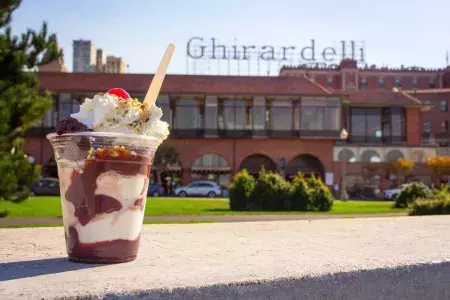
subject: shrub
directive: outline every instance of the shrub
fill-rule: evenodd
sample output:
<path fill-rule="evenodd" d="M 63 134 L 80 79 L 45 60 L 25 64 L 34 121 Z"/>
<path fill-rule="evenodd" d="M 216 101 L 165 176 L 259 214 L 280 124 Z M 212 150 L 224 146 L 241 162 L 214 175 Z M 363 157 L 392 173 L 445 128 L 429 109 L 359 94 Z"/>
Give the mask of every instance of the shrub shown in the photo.
<path fill-rule="evenodd" d="M 312 194 L 304 177 L 302 173 L 298 173 L 291 183 L 291 193 L 289 199 L 289 204 L 287 208 L 292 210 L 296 210 L 303 211 L 313 210 Z"/>
<path fill-rule="evenodd" d="M 309 188 L 311 195 L 312 205 L 314 210 L 323 211 L 327 211 L 331 209 L 333 204 L 334 199 L 331 192 L 321 179 L 313 176 L 307 180 L 307 184 Z"/>
<path fill-rule="evenodd" d="M 275 173 L 266 171 L 263 168 L 260 172 L 256 181 L 255 187 L 250 197 L 251 199 L 251 209 L 258 210 L 281 210 L 285 209 L 288 199 L 290 191 L 289 183 L 284 180 L 280 175 Z"/>
<path fill-rule="evenodd" d="M 230 184 L 228 192 L 229 192 L 229 205 L 231 210 L 245 210 L 249 209 L 250 205 L 250 197 L 255 187 L 255 179 L 250 175 L 246 169 L 243 170 L 235 174 L 233 182 Z"/>
<path fill-rule="evenodd" d="M 409 211 L 409 215 L 427 215 L 446 214 L 450 214 L 450 198 L 440 198 L 425 200 L 418 197 L 410 206 Z"/>
<path fill-rule="evenodd" d="M 432 199 L 450 199 L 450 187 L 447 185 L 445 184 L 441 186 L 441 189 L 437 189 L 433 191 Z"/>
<path fill-rule="evenodd" d="M 406 188 L 395 198 L 395 202 L 394 207 L 399 208 L 404 208 L 406 207 L 413 202 L 416 198 L 428 199 L 430 195 L 430 192 L 428 188 L 424 183 L 420 182 L 415 182 L 410 185 L 410 186 Z"/>

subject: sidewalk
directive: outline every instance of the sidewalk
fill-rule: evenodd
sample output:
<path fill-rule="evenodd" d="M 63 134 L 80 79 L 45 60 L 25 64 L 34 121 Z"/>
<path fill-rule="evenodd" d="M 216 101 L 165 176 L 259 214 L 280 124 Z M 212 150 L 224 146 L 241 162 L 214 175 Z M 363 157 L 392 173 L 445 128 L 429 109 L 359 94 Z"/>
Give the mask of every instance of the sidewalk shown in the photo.
<path fill-rule="evenodd" d="M 135 262 L 113 265 L 96 265 L 69 263 L 66 258 L 63 228 L 36 228 L 0 229 L 0 240 L 4 241 L 0 250 L 0 299 L 95 299 L 197 299 L 411 299 L 449 299 L 450 293 L 450 216 L 430 216 L 426 217 L 397 217 L 387 218 L 284 221 L 244 223 L 227 223 L 176 225 L 144 225 L 139 256 Z"/>
<path fill-rule="evenodd" d="M 328 219 L 355 218 L 368 218 L 383 217 L 406 216 L 406 213 L 399 213 L 373 214 L 286 214 L 288 215 L 280 214 L 243 215 L 180 215 L 158 216 L 146 216 L 145 221 L 157 221 L 180 222 L 200 221 L 223 222 L 253 222 L 258 221 L 305 220 Z M 62 224 L 62 219 L 55 217 L 28 217 L 26 218 L 10 217 L 0 218 L 0 226 L 21 225 L 33 225 L 56 224 Z"/>

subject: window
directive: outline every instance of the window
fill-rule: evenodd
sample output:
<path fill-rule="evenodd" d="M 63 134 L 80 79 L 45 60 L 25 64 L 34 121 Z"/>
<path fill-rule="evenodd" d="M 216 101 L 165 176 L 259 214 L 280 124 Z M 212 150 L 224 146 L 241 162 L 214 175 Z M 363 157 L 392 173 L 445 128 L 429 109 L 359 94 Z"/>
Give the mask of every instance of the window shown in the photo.
<path fill-rule="evenodd" d="M 301 130 L 340 130 L 341 124 L 341 114 L 340 99 L 312 98 L 304 98 L 301 100 L 300 119 L 300 124 Z"/>
<path fill-rule="evenodd" d="M 398 142 L 403 141 L 405 134 L 405 128 L 404 109 L 400 107 L 391 107 L 384 110 L 388 110 L 390 115 L 389 118 L 389 125 L 385 127 L 390 128 L 390 131 L 383 135 L 386 137 L 390 136 L 391 140 L 392 143 L 392 141 L 396 141 Z M 384 132 L 388 131 L 383 127 L 383 132 Z M 384 123 L 383 126 L 385 125 Z"/>
<path fill-rule="evenodd" d="M 173 106 L 172 108 L 171 102 L 169 97 L 165 98 L 158 99 L 158 102 L 163 114 L 161 118 L 161 120 L 166 122 L 170 125 L 168 126 L 172 126 L 173 110 Z"/>
<path fill-rule="evenodd" d="M 265 130 L 266 126 L 266 121 L 267 117 L 266 112 L 266 106 L 264 105 L 256 105 L 252 107 L 253 126 L 253 130 Z"/>
<path fill-rule="evenodd" d="M 208 183 L 199 183 L 197 187 L 205 187 L 209 188 L 213 187 L 213 185 Z"/>
<path fill-rule="evenodd" d="M 424 100 L 421 102 L 425 105 L 431 105 L 431 101 L 429 100 Z"/>
<path fill-rule="evenodd" d="M 428 119 L 427 121 L 424 121 L 424 132 L 426 133 L 430 133 L 431 131 L 431 123 Z"/>
<path fill-rule="evenodd" d="M 429 81 L 429 88 L 436 88 L 436 80 L 434 78 L 430 78 Z"/>
<path fill-rule="evenodd" d="M 206 153 L 208 154 L 204 154 L 197 158 L 193 164 L 193 167 L 201 167 L 214 168 L 225 167 L 229 167 L 228 163 L 223 156 L 213 153 Z"/>
<path fill-rule="evenodd" d="M 351 108 L 351 126 L 350 131 L 353 138 L 357 140 L 375 139 L 376 140 L 382 136 L 381 129 L 381 109 L 377 108 L 372 108 L 368 109 L 364 108 Z"/>
<path fill-rule="evenodd" d="M 440 104 L 440 108 L 441 112 L 447 112 L 448 110 L 448 106 L 447 101 L 443 100 L 445 101 L 441 101 Z"/>
<path fill-rule="evenodd" d="M 329 75 L 327 77 L 327 87 L 331 87 L 329 88 L 333 87 L 333 76 Z"/>
<path fill-rule="evenodd" d="M 395 87 L 400 88 L 401 86 L 401 79 L 395 79 Z"/>
<path fill-rule="evenodd" d="M 245 100 L 232 99 L 230 100 L 224 100 L 219 107 L 219 129 L 234 130 L 244 130 L 249 122 L 251 122 L 251 118 L 249 121 L 249 115 L 246 109 Z"/>
<path fill-rule="evenodd" d="M 59 118 L 60 120 L 64 118 L 69 117 L 71 114 L 79 111 L 79 102 L 74 99 L 63 97 L 65 98 L 60 99 L 59 104 Z"/>
<path fill-rule="evenodd" d="M 361 81 L 361 89 L 366 89 L 367 87 L 367 78 L 362 78 Z"/>
<path fill-rule="evenodd" d="M 181 99 L 177 101 L 175 111 L 175 121 L 174 127 L 177 129 L 199 129 L 204 128 L 204 107 L 200 105 L 196 99 Z"/>
<path fill-rule="evenodd" d="M 276 131 L 292 130 L 292 101 L 275 100 L 271 102 L 270 109 L 270 117 L 269 122 L 270 126 L 269 128 Z"/>
<path fill-rule="evenodd" d="M 209 130 L 209 132 L 213 133 L 214 134 L 216 132 L 218 123 L 218 112 L 217 101 L 218 103 L 216 96 L 211 99 L 208 97 L 206 97 L 205 102 L 205 118 L 204 122 L 205 124 L 205 128 Z"/>
<path fill-rule="evenodd" d="M 384 78 L 383 77 L 379 77 L 378 80 L 378 84 L 379 88 L 383 88 L 384 86 Z"/>
<path fill-rule="evenodd" d="M 414 78 L 412 80 L 412 86 L 413 88 L 417 88 L 418 86 L 418 80 Z"/>
<path fill-rule="evenodd" d="M 448 121 L 445 121 L 441 122 L 441 131 L 444 132 L 448 132 Z"/>
<path fill-rule="evenodd" d="M 404 141 L 405 135 L 405 130 L 404 109 L 400 107 L 390 107 L 386 108 L 351 108 L 350 113 L 350 133 L 352 141 L 374 142 L 381 141 L 389 143 L 396 142 L 394 141 L 400 142 Z"/>

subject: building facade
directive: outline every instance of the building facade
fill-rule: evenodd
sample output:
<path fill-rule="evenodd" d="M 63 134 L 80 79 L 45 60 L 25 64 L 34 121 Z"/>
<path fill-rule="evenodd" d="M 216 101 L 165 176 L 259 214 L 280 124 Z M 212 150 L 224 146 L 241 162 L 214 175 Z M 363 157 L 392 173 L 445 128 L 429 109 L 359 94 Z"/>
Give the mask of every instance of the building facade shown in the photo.
<path fill-rule="evenodd" d="M 164 112 L 163 119 L 170 124 L 171 135 L 165 143 L 175 146 L 180 152 L 179 163 L 168 168 L 163 176 L 179 176 L 184 184 L 199 179 L 212 179 L 226 186 L 231 180 L 234 173 L 244 168 L 256 175 L 263 165 L 265 169 L 279 172 L 289 180 L 299 172 L 321 175 L 329 186 L 338 185 L 344 173 L 350 189 L 359 184 L 386 187 L 392 184 L 392 179 L 374 176 L 367 183 L 363 177 L 364 165 L 368 163 L 391 162 L 401 157 L 415 161 L 416 165 L 413 175 L 425 181 L 431 182 L 432 178 L 425 165 L 426 158 L 437 155 L 438 147 L 433 141 L 424 139 L 424 116 L 432 112 L 435 107 L 421 101 L 421 94 L 392 88 L 372 89 L 329 87 L 305 74 L 287 75 L 283 69 L 280 76 L 265 77 L 181 75 L 167 75 L 157 102 Z M 143 100 L 153 75 L 137 74 L 61 73 L 39 73 L 40 89 L 53 92 L 54 104 L 39 125 L 28 132 L 26 150 L 28 154 L 34 156 L 38 164 L 47 165 L 52 159 L 53 151 L 44 134 L 53 132 L 58 121 L 76 111 L 85 98 L 113 87 L 125 88 L 133 97 Z M 352 86 L 352 81 L 345 76 L 353 77 L 353 87 L 358 79 L 344 71 L 344 78 L 336 79 L 347 87 Z M 348 139 L 341 141 L 340 132 L 345 128 L 349 133 Z"/>

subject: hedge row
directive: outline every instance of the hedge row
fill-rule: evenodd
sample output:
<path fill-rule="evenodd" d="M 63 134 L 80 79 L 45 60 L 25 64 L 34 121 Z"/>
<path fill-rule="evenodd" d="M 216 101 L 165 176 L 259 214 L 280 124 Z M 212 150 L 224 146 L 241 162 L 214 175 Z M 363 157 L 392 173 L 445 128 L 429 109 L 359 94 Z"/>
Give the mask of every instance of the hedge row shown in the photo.
<path fill-rule="evenodd" d="M 435 215 L 450 214 L 450 199 L 422 199 L 418 198 L 412 203 L 409 208 L 409 215 Z"/>
<path fill-rule="evenodd" d="M 395 199 L 395 207 L 409 207 L 408 215 L 427 215 L 450 214 L 450 188 L 445 184 L 442 189 L 431 192 L 423 183 L 419 182 L 413 184 L 401 192 Z"/>
<path fill-rule="evenodd" d="M 230 210 L 260 210 L 279 211 L 283 210 L 310 211 L 327 211 L 331 209 L 334 201 L 332 194 L 320 178 L 312 177 L 306 179 L 302 174 L 298 174 L 290 184 L 278 174 L 262 170 L 255 179 L 244 169 L 236 174 L 232 183 L 229 188 Z"/>

